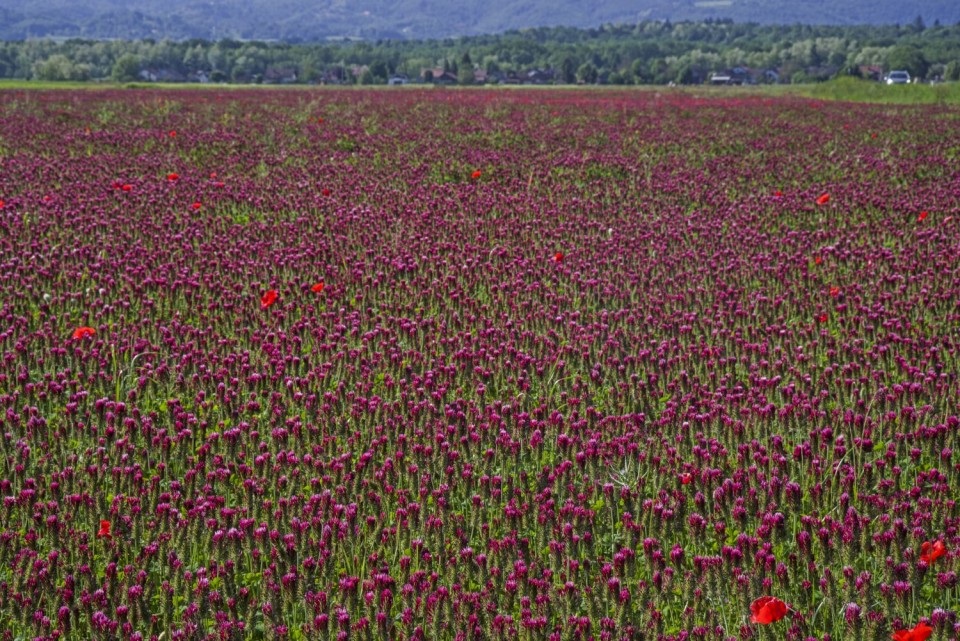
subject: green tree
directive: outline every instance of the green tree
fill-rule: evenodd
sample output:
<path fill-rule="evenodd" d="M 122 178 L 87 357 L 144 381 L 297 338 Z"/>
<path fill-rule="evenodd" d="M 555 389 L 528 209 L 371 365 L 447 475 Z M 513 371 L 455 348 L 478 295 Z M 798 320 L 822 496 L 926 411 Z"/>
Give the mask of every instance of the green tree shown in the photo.
<path fill-rule="evenodd" d="M 129 82 L 136 81 L 139 77 L 141 66 L 141 61 L 138 55 L 130 53 L 125 53 L 116 59 L 111 72 L 111 79 L 116 82 Z"/>
<path fill-rule="evenodd" d="M 684 63 L 677 70 L 675 81 L 677 84 L 684 85 L 690 85 L 696 83 L 696 77 L 693 69 L 691 65 Z"/>
<path fill-rule="evenodd" d="M 39 80 L 46 81 L 81 81 L 89 79 L 89 66 L 76 64 L 63 54 L 54 54 L 43 60 L 33 64 L 33 76 Z"/>
<path fill-rule="evenodd" d="M 389 76 L 389 72 L 386 63 L 381 60 L 376 60 L 369 66 L 369 70 L 376 80 L 377 82 L 384 83 L 386 82 Z"/>
<path fill-rule="evenodd" d="M 599 77 L 599 73 L 597 69 L 593 64 L 588 62 L 580 66 L 577 72 L 577 77 L 579 82 L 585 84 L 596 84 Z"/>
<path fill-rule="evenodd" d="M 193 71 L 206 70 L 208 62 L 202 45 L 198 44 L 196 46 L 189 48 L 184 52 L 183 61 L 183 65 L 188 72 Z"/>
<path fill-rule="evenodd" d="M 301 61 L 298 73 L 298 81 L 306 83 L 310 83 L 318 79 L 320 75 L 318 68 L 314 61 L 311 57 L 307 57 Z"/>
<path fill-rule="evenodd" d="M 843 76 L 847 77 L 862 78 L 862 74 L 858 66 L 854 65 L 845 65 L 838 71 L 837 75 L 843 77 Z"/>
<path fill-rule="evenodd" d="M 500 69 L 522 71 L 532 67 L 555 68 L 558 82 L 641 82 L 661 84 L 679 79 L 688 64 L 696 78 L 705 78 L 708 72 L 740 66 L 762 69 L 777 68 L 785 83 L 798 71 L 805 71 L 813 81 L 834 69 L 864 65 L 905 69 L 918 77 L 951 76 L 957 65 L 947 70 L 948 63 L 960 60 L 960 25 L 935 25 L 926 29 L 921 20 L 902 26 L 840 26 L 735 24 L 729 21 L 642 22 L 635 25 L 606 25 L 592 29 L 540 28 L 502 34 L 439 40 L 332 42 L 320 44 L 223 40 L 215 43 L 200 39 L 170 41 L 40 40 L 0 43 L 0 77 L 73 79 L 94 77 L 132 80 L 131 56 L 140 60 L 140 67 L 177 71 L 181 73 L 221 71 L 228 78 L 247 82 L 270 67 L 297 68 L 302 82 L 348 67 L 368 67 L 379 82 L 397 69 L 415 77 L 423 69 L 443 65 L 467 84 L 471 81 L 469 70 L 484 68 L 493 73 Z M 351 83 L 360 79 L 352 75 L 343 77 Z"/>
<path fill-rule="evenodd" d="M 912 77 L 919 78 L 925 77 L 929 66 L 928 62 L 920 49 L 912 45 L 897 45 L 891 49 L 887 58 L 887 70 L 905 70 L 909 72 Z"/>
<path fill-rule="evenodd" d="M 572 57 L 566 55 L 563 59 L 560 65 L 560 75 L 561 79 L 564 84 L 574 84 L 577 79 L 576 72 L 577 70 L 576 63 Z"/>
<path fill-rule="evenodd" d="M 668 81 L 667 73 L 669 68 L 665 59 L 661 58 L 653 58 L 649 64 L 649 74 L 650 82 L 654 84 L 666 84 Z"/>
<path fill-rule="evenodd" d="M 648 81 L 649 77 L 647 65 L 644 59 L 638 58 L 632 62 L 630 69 L 632 74 L 635 79 L 635 83 L 642 84 Z"/>
<path fill-rule="evenodd" d="M 951 81 L 960 81 L 960 61 L 956 60 L 952 60 L 946 65 L 944 73 L 944 80 Z"/>

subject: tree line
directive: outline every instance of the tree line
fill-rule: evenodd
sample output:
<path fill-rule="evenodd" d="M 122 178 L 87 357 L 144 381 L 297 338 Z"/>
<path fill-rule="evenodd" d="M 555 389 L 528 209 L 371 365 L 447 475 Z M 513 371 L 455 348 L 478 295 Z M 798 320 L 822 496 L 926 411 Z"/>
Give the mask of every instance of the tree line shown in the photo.
<path fill-rule="evenodd" d="M 602 84 L 655 84 L 704 82 L 712 75 L 734 69 L 774 72 L 754 74 L 751 79 L 761 82 L 805 82 L 823 80 L 839 75 L 856 75 L 903 69 L 919 80 L 960 80 L 960 25 L 925 25 L 920 18 L 908 25 L 866 26 L 761 25 L 724 20 L 692 22 L 648 21 L 586 29 L 563 27 L 526 29 L 501 34 L 430 40 L 337 41 L 301 43 L 223 40 L 154 41 L 34 40 L 0 42 L 0 77 L 26 80 L 135 82 L 145 80 L 244 83 L 275 82 L 365 84 L 384 84 L 392 77 L 418 82 L 441 80 L 460 83 L 523 81 L 532 69 L 548 72 L 536 76 L 539 82 Z"/>

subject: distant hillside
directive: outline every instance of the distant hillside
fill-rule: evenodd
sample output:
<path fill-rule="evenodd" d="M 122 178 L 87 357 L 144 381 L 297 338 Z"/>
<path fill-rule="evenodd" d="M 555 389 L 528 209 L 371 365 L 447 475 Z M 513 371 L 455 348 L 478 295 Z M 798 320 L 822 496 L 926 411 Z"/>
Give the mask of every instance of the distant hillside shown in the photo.
<path fill-rule="evenodd" d="M 960 21 L 960 3 L 956 0 L 922 0 L 914 3 L 901 0 L 633 0 L 613 0 L 590 4 L 577 0 L 504 0 L 492 3 L 486 0 L 464 0 L 453 4 L 436 0 L 211 0 L 204 2 L 177 0 L 0 0 L 0 39 L 13 40 L 37 37 L 215 39 L 223 38 L 310 41 L 333 38 L 398 39 L 420 39 L 483 34 L 539 26 L 595 27 L 601 24 L 645 20 L 690 20 L 721 19 L 768 24 L 906 24 L 920 16 L 928 26 L 936 21 L 949 25 Z"/>

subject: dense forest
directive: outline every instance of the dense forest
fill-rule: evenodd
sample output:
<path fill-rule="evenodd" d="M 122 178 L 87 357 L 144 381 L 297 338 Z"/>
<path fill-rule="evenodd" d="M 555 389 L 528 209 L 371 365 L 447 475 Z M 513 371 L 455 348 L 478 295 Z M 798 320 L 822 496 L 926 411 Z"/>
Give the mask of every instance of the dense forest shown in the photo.
<path fill-rule="evenodd" d="M 274 39 L 289 42 L 320 42 L 331 38 L 390 39 L 433 39 L 488 34 L 541 26 L 596 27 L 603 24 L 633 23 L 639 20 L 680 22 L 726 19 L 764 24 L 790 24 L 873 25 L 907 23 L 920 14 L 929 24 L 937 20 L 950 24 L 960 21 L 960 4 L 955 0 L 842 0 L 616 0 L 585 2 L 576 0 L 459 0 L 455 5 L 437 0 L 203 0 L 0 0 L 0 40 L 21 40 L 33 38 L 151 39 L 185 40 L 195 38 L 215 41 L 227 38 L 244 41 Z"/>
<path fill-rule="evenodd" d="M 818 81 L 841 75 L 880 76 L 891 69 L 907 69 L 915 79 L 960 80 L 960 25 L 925 25 L 920 18 L 904 26 L 777 26 L 734 23 L 728 20 L 693 22 L 648 21 L 581 29 L 563 27 L 527 29 L 500 34 L 435 40 L 342 41 L 310 44 L 225 40 L 154 41 L 31 40 L 0 43 L 0 77 L 44 81 L 72 81 L 263 83 L 377 84 L 411 82 L 455 84 L 511 83 L 566 84 L 690 84 L 704 82 L 724 73 L 733 82 L 757 83 Z"/>

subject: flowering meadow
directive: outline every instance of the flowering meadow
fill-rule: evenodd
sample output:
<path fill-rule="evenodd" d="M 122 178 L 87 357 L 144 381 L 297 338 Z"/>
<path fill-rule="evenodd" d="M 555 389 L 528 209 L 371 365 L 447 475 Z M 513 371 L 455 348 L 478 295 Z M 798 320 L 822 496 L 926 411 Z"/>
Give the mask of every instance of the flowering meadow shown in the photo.
<path fill-rule="evenodd" d="M 789 641 L 957 639 L 960 602 L 960 441 L 960 110 L 643 91 L 159 91 L 117 90 L 0 92 L 0 639 L 112 641 L 265 639 Z"/>

